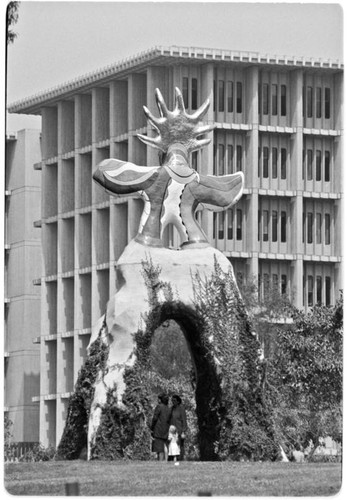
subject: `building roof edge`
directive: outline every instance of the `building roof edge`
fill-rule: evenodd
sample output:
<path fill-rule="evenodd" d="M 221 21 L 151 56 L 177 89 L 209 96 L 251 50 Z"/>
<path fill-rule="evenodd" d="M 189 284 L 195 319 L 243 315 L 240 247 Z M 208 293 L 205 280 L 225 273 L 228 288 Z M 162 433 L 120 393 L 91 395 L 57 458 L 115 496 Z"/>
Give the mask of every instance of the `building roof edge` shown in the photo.
<path fill-rule="evenodd" d="M 232 62 L 267 65 L 281 65 L 330 70 L 343 70 L 343 64 L 338 60 L 325 60 L 306 57 L 262 55 L 258 52 L 228 50 L 224 49 L 170 46 L 171 47 L 155 46 L 140 53 L 78 77 L 47 90 L 42 91 L 38 93 L 10 104 L 7 109 L 11 113 L 39 113 L 41 105 L 54 101 L 62 96 L 72 94 L 79 90 L 88 89 L 96 83 L 105 83 L 114 77 L 128 72 L 132 69 L 143 66 L 149 62 L 161 58 L 191 59 L 222 62 Z"/>

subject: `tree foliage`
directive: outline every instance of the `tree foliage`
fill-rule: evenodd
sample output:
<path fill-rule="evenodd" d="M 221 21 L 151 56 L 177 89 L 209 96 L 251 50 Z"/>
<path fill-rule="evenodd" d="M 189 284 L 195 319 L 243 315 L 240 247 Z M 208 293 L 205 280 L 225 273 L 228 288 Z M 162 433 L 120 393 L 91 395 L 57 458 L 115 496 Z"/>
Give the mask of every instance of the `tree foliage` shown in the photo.
<path fill-rule="evenodd" d="M 289 446 L 299 441 L 305 447 L 311 439 L 316 446 L 320 437 L 332 436 L 336 440 L 341 441 L 342 412 L 343 352 L 343 333 L 342 328 L 343 306 L 342 296 L 334 307 L 316 306 L 306 314 L 295 310 L 292 326 L 285 328 L 278 328 L 276 343 L 276 355 L 269 360 L 267 381 L 269 393 L 271 393 L 276 411 L 277 429 L 283 443 Z"/>
<path fill-rule="evenodd" d="M 305 446 L 311 441 L 317 446 L 319 437 L 330 436 L 341 442 L 342 416 L 342 346 L 343 302 L 342 295 L 335 307 L 316 306 L 306 313 L 295 308 L 292 304 L 292 298 L 282 292 L 276 282 L 260 283 L 254 277 L 239 285 L 246 307 L 251 316 L 253 327 L 261 343 L 265 356 L 264 366 L 266 375 L 264 386 L 272 405 L 277 440 L 289 451 L 297 442 Z M 289 319 L 292 323 L 280 322 L 285 318 Z"/>
<path fill-rule="evenodd" d="M 13 43 L 18 34 L 12 30 L 12 26 L 18 22 L 19 16 L 19 12 L 18 14 L 20 2 L 16 1 L 12 1 L 8 3 L 7 10 L 7 17 L 6 21 L 7 29 L 7 44 L 12 43 Z"/>

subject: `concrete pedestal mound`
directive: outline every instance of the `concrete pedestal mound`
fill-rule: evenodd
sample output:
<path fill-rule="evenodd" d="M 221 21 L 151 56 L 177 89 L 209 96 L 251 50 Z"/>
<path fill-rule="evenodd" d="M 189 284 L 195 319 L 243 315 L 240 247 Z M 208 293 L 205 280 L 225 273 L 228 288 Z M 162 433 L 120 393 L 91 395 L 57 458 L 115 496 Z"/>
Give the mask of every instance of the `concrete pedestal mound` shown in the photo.
<path fill-rule="evenodd" d="M 204 280 L 210 278 L 217 261 L 224 272 L 232 272 L 231 264 L 221 252 L 210 247 L 206 248 L 175 251 L 164 248 L 149 248 L 133 241 L 126 248 L 117 265 L 117 276 L 120 282 L 120 288 L 112 299 L 108 303 L 106 315 L 106 328 L 102 332 L 104 340 L 109 345 L 109 354 L 106 365 L 105 375 L 100 375 L 95 385 L 95 393 L 91 409 L 88 431 L 89 458 L 91 455 L 90 450 L 97 432 L 103 407 L 106 403 L 108 391 L 116 388 L 117 398 L 117 404 L 122 407 L 122 397 L 125 391 L 124 372 L 125 368 L 133 366 L 136 359 L 134 352 L 136 348 L 133 334 L 139 330 L 146 330 L 145 319 L 152 311 L 152 306 L 149 302 L 149 292 L 143 275 L 145 264 L 150 264 L 155 268 L 160 267 L 160 280 L 158 280 L 156 294 L 158 302 L 156 305 L 157 309 L 174 309 L 173 304 L 180 304 L 180 308 L 194 315 L 194 301 L 193 278 L 197 273 Z M 174 296 L 169 308 L 166 298 L 166 286 L 170 286 Z M 92 332 L 91 345 L 100 333 L 99 329 L 102 318 Z M 171 318 L 161 316 L 162 322 Z M 184 321 L 184 312 L 182 318 L 176 318 L 180 322 Z M 171 314 L 167 312 L 165 316 Z"/>

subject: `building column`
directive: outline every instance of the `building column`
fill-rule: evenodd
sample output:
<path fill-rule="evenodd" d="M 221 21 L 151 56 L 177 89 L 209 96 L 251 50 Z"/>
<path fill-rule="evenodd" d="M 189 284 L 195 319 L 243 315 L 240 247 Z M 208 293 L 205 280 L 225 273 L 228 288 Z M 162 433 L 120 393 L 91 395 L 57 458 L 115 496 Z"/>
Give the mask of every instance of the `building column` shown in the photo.
<path fill-rule="evenodd" d="M 258 191 L 259 187 L 258 168 L 259 130 L 258 97 L 258 93 L 259 71 L 257 67 L 252 67 L 247 70 L 247 79 L 245 103 L 246 103 L 246 121 L 251 125 L 251 129 L 246 136 L 246 162 L 244 174 L 245 174 L 245 186 L 250 192 L 246 197 L 246 251 L 252 255 L 247 262 L 247 277 L 258 280 L 259 268 L 259 257 L 258 224 L 259 198 Z"/>
<path fill-rule="evenodd" d="M 293 268 L 292 289 L 294 292 L 294 305 L 297 307 L 302 309 L 303 305 L 303 280 L 304 268 L 303 264 L 304 250 L 304 246 L 302 239 L 303 224 L 302 219 L 304 206 L 302 192 L 301 190 L 298 195 L 291 200 L 291 244 L 291 253 L 295 254 L 295 259 L 292 264 Z"/>
<path fill-rule="evenodd" d="M 247 265 L 248 269 L 248 277 L 258 277 L 259 269 L 259 261 L 258 221 L 259 201 L 258 189 L 259 187 L 258 170 L 257 166 L 258 160 L 258 145 L 259 143 L 258 128 L 256 127 L 247 134 L 246 143 L 246 149 L 245 186 L 250 192 L 246 197 L 246 249 L 248 253 L 251 253 L 251 257 Z"/>
<path fill-rule="evenodd" d="M 209 63 L 201 67 L 201 77 L 200 90 L 201 88 L 200 102 L 203 103 L 207 99 L 209 99 L 210 103 L 208 110 L 203 119 L 204 123 L 210 124 L 214 124 L 213 99 L 214 69 L 213 63 Z M 214 137 L 214 132 L 210 132 L 206 137 L 211 138 L 211 142 L 201 150 L 200 160 L 201 158 L 200 173 L 203 175 L 213 175 L 213 159 Z M 201 224 L 209 242 L 212 242 L 213 238 L 213 212 L 204 209 L 202 212 Z"/>
<path fill-rule="evenodd" d="M 246 123 L 251 124 L 253 128 L 257 128 L 259 124 L 258 101 L 258 90 L 259 74 L 259 70 L 257 66 L 252 66 L 246 70 L 246 90 L 245 94 L 246 116 Z"/>
<path fill-rule="evenodd" d="M 58 153 L 58 126 L 57 107 L 44 107 L 41 109 L 42 123 L 42 159 L 45 160 L 52 157 L 56 156 Z"/>
<path fill-rule="evenodd" d="M 169 81 L 167 68 L 161 67 L 156 67 L 152 66 L 147 69 L 147 96 L 145 104 L 146 106 L 154 116 L 159 117 L 159 112 L 155 95 L 156 88 L 159 89 L 167 105 L 168 109 L 170 109 L 170 102 L 173 98 L 173 96 L 170 97 Z M 159 150 L 147 145 L 147 166 L 154 166 L 159 165 Z M 147 135 L 150 137 L 156 137 L 157 133 L 152 130 L 152 126 L 147 121 Z"/>
<path fill-rule="evenodd" d="M 302 166 L 303 156 L 303 101 L 302 97 L 303 79 L 303 71 L 300 69 L 293 72 L 291 76 L 291 105 L 290 109 L 291 117 L 291 125 L 295 130 L 291 138 L 290 165 L 291 170 L 290 187 L 294 192 L 295 196 L 291 199 L 290 228 L 290 236 L 291 240 L 290 251 L 294 256 L 295 260 L 292 263 L 292 290 L 294 294 L 294 305 L 302 310 L 304 297 L 303 298 L 304 252 L 304 244 L 302 240 L 304 203 L 303 194 Z"/>
<path fill-rule="evenodd" d="M 299 309 L 303 309 L 304 293 L 303 287 L 304 265 L 302 255 L 297 255 L 295 260 L 292 263 L 292 284 L 291 288 L 294 296 L 293 301 L 294 306 Z"/>
<path fill-rule="evenodd" d="M 110 87 L 110 139 L 115 138 L 119 136 L 128 132 L 128 83 L 125 79 L 125 81 L 115 81 L 111 82 Z M 111 143 L 111 157 L 113 153 L 112 148 L 114 143 Z"/>

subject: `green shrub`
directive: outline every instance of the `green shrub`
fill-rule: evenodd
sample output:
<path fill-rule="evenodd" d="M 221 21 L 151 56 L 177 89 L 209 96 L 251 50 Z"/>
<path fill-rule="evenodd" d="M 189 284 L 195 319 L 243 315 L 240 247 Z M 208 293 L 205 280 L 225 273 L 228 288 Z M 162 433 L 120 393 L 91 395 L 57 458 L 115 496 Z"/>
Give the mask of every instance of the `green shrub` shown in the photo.
<path fill-rule="evenodd" d="M 24 454 L 19 460 L 21 462 L 36 462 L 47 461 L 55 459 L 56 451 L 55 447 L 51 446 L 46 448 L 40 444 L 36 444 L 33 448 Z"/>

